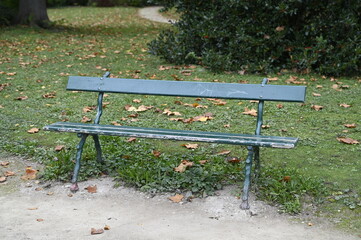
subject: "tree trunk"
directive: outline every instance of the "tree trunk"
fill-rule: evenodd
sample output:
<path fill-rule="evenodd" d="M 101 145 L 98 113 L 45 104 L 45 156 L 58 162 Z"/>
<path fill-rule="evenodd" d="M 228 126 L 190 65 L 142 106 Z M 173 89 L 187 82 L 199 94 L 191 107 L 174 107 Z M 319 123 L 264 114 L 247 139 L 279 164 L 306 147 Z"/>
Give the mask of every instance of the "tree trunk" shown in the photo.
<path fill-rule="evenodd" d="M 48 28 L 50 23 L 49 17 L 48 17 L 47 13 L 46 4 L 46 0 L 19 0 L 19 8 L 18 13 L 14 21 L 14 24 L 24 24 L 34 26 L 38 26 L 44 28 Z"/>

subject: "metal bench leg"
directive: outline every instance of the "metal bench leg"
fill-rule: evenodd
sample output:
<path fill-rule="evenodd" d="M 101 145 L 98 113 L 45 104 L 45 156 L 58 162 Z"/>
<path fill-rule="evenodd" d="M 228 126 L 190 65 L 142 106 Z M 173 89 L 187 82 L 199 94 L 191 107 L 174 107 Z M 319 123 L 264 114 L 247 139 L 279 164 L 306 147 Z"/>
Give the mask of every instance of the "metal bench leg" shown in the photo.
<path fill-rule="evenodd" d="M 254 147 L 255 152 L 254 152 L 255 168 L 255 180 L 256 184 L 260 175 L 261 169 L 260 156 L 259 158 L 260 154 L 259 147 Z"/>
<path fill-rule="evenodd" d="M 97 160 L 99 163 L 103 163 L 104 162 L 102 158 L 102 152 L 100 143 L 99 138 L 99 136 L 97 135 L 92 135 L 93 137 L 93 141 L 94 139 L 95 146 L 97 153 Z"/>
<path fill-rule="evenodd" d="M 71 191 L 74 192 L 78 191 L 79 189 L 77 182 L 78 174 L 80 169 L 81 163 L 81 158 L 83 150 L 83 147 L 88 136 L 87 134 L 79 134 L 78 136 L 82 138 L 77 146 L 76 161 L 76 162 L 72 179 L 72 185 L 70 188 Z"/>
<path fill-rule="evenodd" d="M 250 146 L 247 147 L 248 151 L 248 154 L 245 165 L 245 177 L 243 190 L 242 201 L 240 208 L 245 210 L 250 208 L 249 205 L 248 200 L 249 192 L 251 181 L 251 175 L 252 163 L 254 152 L 254 148 Z"/>

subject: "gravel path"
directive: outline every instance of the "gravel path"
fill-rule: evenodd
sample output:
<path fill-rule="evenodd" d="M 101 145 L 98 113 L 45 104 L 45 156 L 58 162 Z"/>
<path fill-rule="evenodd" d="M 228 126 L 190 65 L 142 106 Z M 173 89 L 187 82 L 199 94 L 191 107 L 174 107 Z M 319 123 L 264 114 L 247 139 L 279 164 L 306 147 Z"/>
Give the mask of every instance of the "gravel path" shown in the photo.
<path fill-rule="evenodd" d="M 215 196 L 199 199 L 195 199 L 191 202 L 174 203 L 169 200 L 170 195 L 162 195 L 150 196 L 130 188 L 120 187 L 115 189 L 113 180 L 107 177 L 79 183 L 80 191 L 72 195 L 69 190 L 70 184 L 58 182 L 42 182 L 38 180 L 22 181 L 21 177 L 24 173 L 25 167 L 30 165 L 38 170 L 41 166 L 17 157 L 4 157 L 0 156 L 0 162 L 10 162 L 7 167 L 0 167 L 0 175 L 7 171 L 13 171 L 15 176 L 8 177 L 6 182 L 0 184 L 0 240 L 43 239 L 90 239 L 171 240 L 175 239 L 224 240 L 264 240 L 303 240 L 307 239 L 318 240 L 359 240 L 360 238 L 337 231 L 330 225 L 319 219 L 308 217 L 302 220 L 285 215 L 278 214 L 276 209 L 251 198 L 251 211 L 244 211 L 239 208 L 240 200 L 233 195 L 235 188 L 227 188 L 221 191 Z M 102 229 L 106 226 L 111 228 L 98 235 L 91 235 L 91 228 Z M 84 188 L 97 185 L 96 193 L 90 193 Z"/>
<path fill-rule="evenodd" d="M 159 14 L 159 10 L 163 7 L 145 7 L 147 8 L 143 8 L 138 11 L 139 16 L 146 19 L 157 22 L 166 23 L 171 23 L 175 21 L 171 19 L 168 19 Z"/>

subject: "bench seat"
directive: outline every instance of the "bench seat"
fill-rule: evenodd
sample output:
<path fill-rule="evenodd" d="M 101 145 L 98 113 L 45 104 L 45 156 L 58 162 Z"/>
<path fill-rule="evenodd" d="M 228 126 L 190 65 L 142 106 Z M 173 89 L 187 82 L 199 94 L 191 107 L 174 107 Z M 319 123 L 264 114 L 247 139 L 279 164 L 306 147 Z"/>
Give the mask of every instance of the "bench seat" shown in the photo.
<path fill-rule="evenodd" d="M 58 122 L 44 127 L 44 130 L 63 132 L 68 132 L 95 135 L 109 135 L 113 136 L 136 137 L 146 138 L 163 139 L 185 141 L 205 142 L 227 144 L 253 146 L 279 148 L 294 148 L 299 138 L 271 136 L 224 133 L 214 132 L 191 131 L 168 129 L 146 128 L 141 127 L 119 126 L 109 125 L 89 124 L 65 122 Z"/>

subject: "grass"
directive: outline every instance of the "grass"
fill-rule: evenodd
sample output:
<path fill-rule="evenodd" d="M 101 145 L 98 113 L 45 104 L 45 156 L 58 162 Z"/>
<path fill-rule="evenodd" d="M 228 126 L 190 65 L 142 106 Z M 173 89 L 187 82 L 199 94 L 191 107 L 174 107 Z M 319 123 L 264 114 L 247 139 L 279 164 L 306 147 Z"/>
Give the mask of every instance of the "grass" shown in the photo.
<path fill-rule="evenodd" d="M 32 134 L 26 132 L 32 128 L 41 128 L 47 124 L 62 120 L 79 122 L 83 116 L 94 118 L 94 111 L 85 113 L 83 107 L 96 105 L 96 95 L 91 93 L 76 93 L 64 91 L 68 75 L 102 76 L 105 71 L 111 71 L 114 76 L 128 78 L 177 79 L 181 80 L 238 82 L 259 83 L 264 76 L 244 75 L 233 73 L 214 74 L 199 66 L 189 69 L 182 65 L 164 70 L 161 65 L 171 66 L 147 53 L 147 44 L 162 30 L 171 26 L 152 22 L 138 18 L 135 8 L 97 8 L 73 7 L 71 8 L 49 9 L 48 13 L 55 26 L 52 30 L 34 29 L 20 26 L 2 28 L 0 35 L 0 83 L 3 89 L 0 93 L 0 143 L 1 151 L 32 157 L 46 165 L 44 177 L 68 181 L 72 171 L 76 145 L 78 140 L 74 134 L 60 134 L 42 131 Z M 261 149 L 261 155 L 264 171 L 259 184 L 261 198 L 280 205 L 281 209 L 288 212 L 298 211 L 308 203 L 307 195 L 315 196 L 312 204 L 319 203 L 318 214 L 342 220 L 337 224 L 357 233 L 361 228 L 361 213 L 360 198 L 361 144 L 341 144 L 336 138 L 346 137 L 361 141 L 361 109 L 360 105 L 361 87 L 360 79 L 334 78 L 312 75 L 296 75 L 291 72 L 268 77 L 278 77 L 270 84 L 294 84 L 286 82 L 295 78 L 308 87 L 306 104 L 284 103 L 280 110 L 274 102 L 266 102 L 264 119 L 269 128 L 262 130 L 265 135 L 300 137 L 300 144 L 294 149 Z M 100 166 L 94 161 L 95 153 L 90 140 L 86 146 L 81 174 L 82 179 L 110 170 L 110 174 L 144 190 L 151 191 L 182 191 L 186 189 L 199 194 L 210 194 L 223 184 L 240 184 L 242 180 L 243 163 L 239 164 L 228 163 L 225 155 L 216 155 L 223 150 L 231 151 L 228 157 L 245 157 L 246 149 L 232 146 L 201 143 L 197 149 L 185 149 L 180 142 L 138 139 L 135 143 L 122 138 L 102 137 L 107 166 Z M 206 99 L 180 98 L 108 94 L 104 101 L 109 102 L 101 122 L 108 124 L 114 121 L 126 125 L 168 128 L 250 133 L 254 132 L 255 118 L 241 114 L 245 107 L 256 108 L 254 103 L 227 100 L 227 104 L 221 107 Z M 188 124 L 169 120 L 168 116 L 155 112 L 157 108 L 180 112 L 185 119 L 209 112 L 215 114 L 211 121 Z M 131 113 L 124 110 L 125 104 L 154 106 L 152 110 L 141 112 L 136 118 L 128 117 Z M 183 174 L 175 173 L 173 169 L 184 159 L 195 162 L 194 167 L 190 168 Z M 194 108 L 176 104 L 175 101 L 208 106 L 208 108 Z M 65 150 L 58 152 L 53 151 L 56 145 L 65 145 Z M 314 105 L 324 106 L 318 111 L 311 109 Z M 346 128 L 344 124 L 356 124 L 356 128 Z M 292 179 L 289 183 L 283 180 L 287 175 Z M 50 93 L 54 94 L 54 98 L 42 97 Z M 153 151 L 159 151 L 161 155 L 155 157 Z M 190 70 L 191 75 L 184 74 L 183 70 Z M 133 99 L 140 99 L 142 103 L 134 103 Z M 339 105 L 345 104 L 352 105 L 346 108 Z M 201 164 L 200 160 L 207 160 L 207 164 Z M 25 100 L 15 100 L 26 95 Z"/>

